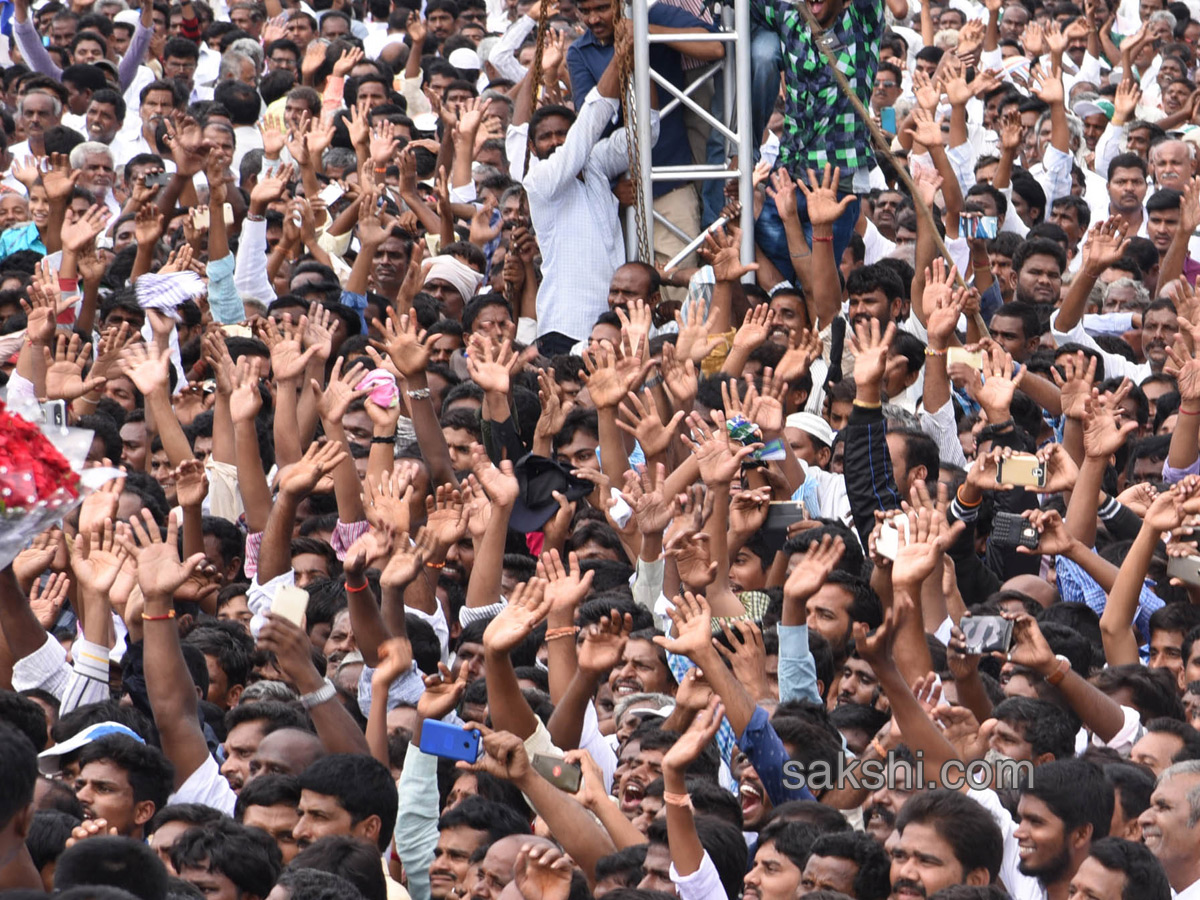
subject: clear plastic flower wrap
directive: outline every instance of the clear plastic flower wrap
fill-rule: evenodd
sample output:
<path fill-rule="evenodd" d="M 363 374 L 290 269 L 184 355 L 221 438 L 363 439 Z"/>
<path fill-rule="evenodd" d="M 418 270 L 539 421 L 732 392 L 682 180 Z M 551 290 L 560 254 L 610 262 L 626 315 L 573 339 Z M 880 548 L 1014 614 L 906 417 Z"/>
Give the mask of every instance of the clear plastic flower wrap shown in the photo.
<path fill-rule="evenodd" d="M 8 566 L 37 534 L 59 521 L 81 503 L 87 488 L 79 473 L 93 433 L 84 430 L 35 423 L 32 419 L 45 418 L 39 407 L 20 416 L 0 402 L 0 566 Z M 86 482 L 93 483 L 95 478 L 89 477 Z"/>

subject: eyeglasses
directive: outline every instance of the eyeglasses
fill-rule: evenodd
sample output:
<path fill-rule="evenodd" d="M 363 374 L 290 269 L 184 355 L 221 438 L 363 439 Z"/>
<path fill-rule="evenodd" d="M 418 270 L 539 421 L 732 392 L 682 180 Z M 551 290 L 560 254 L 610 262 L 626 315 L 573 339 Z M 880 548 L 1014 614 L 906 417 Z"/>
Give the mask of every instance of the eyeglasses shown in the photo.
<path fill-rule="evenodd" d="M 888 89 L 897 87 L 898 83 L 894 81 L 887 80 L 885 81 L 877 81 L 875 85 L 877 89 L 880 88 L 884 88 Z"/>

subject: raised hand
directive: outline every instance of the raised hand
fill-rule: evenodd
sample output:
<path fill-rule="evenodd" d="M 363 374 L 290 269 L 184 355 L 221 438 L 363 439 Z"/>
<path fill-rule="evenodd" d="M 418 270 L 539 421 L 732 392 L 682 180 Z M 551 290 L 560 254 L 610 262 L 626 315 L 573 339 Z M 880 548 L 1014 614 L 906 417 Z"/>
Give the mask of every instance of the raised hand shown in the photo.
<path fill-rule="evenodd" d="M 467 510 L 459 491 L 448 485 L 440 485 L 432 495 L 426 497 L 427 520 L 425 527 L 439 546 L 447 548 L 459 542 L 465 536 L 467 529 Z"/>
<path fill-rule="evenodd" d="M 836 222 L 846 210 L 855 197 L 850 193 L 838 200 L 838 191 L 840 174 L 838 169 L 826 163 L 821 179 L 817 177 L 815 170 L 808 168 L 808 186 L 801 181 L 796 183 L 797 188 L 805 195 L 809 220 L 813 226 L 830 226 Z"/>
<path fill-rule="evenodd" d="M 653 641 L 668 652 L 687 657 L 700 666 L 700 659 L 711 659 L 714 654 L 712 642 L 711 619 L 711 607 L 703 596 L 685 590 L 682 595 L 675 598 L 675 604 L 667 610 L 673 624 L 671 636 L 656 636 Z"/>
<path fill-rule="evenodd" d="M 74 216 L 73 220 L 63 226 L 61 236 L 63 250 L 78 254 L 93 243 L 96 237 L 104 231 L 111 213 L 106 206 L 97 204 L 90 207 L 84 214 Z"/>
<path fill-rule="evenodd" d="M 724 718 L 724 708 L 719 697 L 713 696 L 703 710 L 698 711 L 687 729 L 666 752 L 662 759 L 662 768 L 681 777 L 687 769 L 715 739 Z"/>
<path fill-rule="evenodd" d="M 181 563 L 178 551 L 178 526 L 174 516 L 169 516 L 165 541 L 149 510 L 143 509 L 140 518 L 136 515 L 130 518 L 132 538 L 122 537 L 122 546 L 136 559 L 138 585 L 147 600 L 171 601 L 176 593 L 205 560 L 205 554 L 200 551 Z"/>
<path fill-rule="evenodd" d="M 736 234 L 727 233 L 726 227 L 721 227 L 705 232 L 705 246 L 711 254 L 711 263 L 716 281 L 730 283 L 739 281 L 743 276 L 758 269 L 757 263 L 743 264 L 741 260 L 739 242 Z M 729 232 L 736 231 L 730 225 Z"/>
<path fill-rule="evenodd" d="M 653 398 L 646 394 L 634 394 L 630 392 L 617 410 L 617 427 L 636 440 L 647 460 L 653 460 L 666 452 L 679 429 L 679 422 L 683 421 L 684 410 L 679 409 L 671 416 L 671 420 L 664 425 L 654 404 Z"/>
<path fill-rule="evenodd" d="M 984 354 L 983 374 L 985 379 L 983 383 L 975 388 L 974 396 L 987 413 L 989 421 L 996 423 L 1004 421 L 1009 418 L 1009 410 L 1016 390 L 1023 378 L 1026 370 L 1022 367 L 1014 376 L 1012 357 L 996 344 Z"/>
<path fill-rule="evenodd" d="M 108 381 L 102 376 L 90 378 L 84 382 L 82 375 L 84 367 L 91 357 L 91 344 L 84 344 L 77 333 L 72 333 L 69 338 L 62 334 L 57 335 L 55 351 L 52 355 L 49 347 L 43 345 L 42 349 L 46 371 L 45 375 L 47 400 L 63 399 L 69 402 L 100 388 Z"/>
<path fill-rule="evenodd" d="M 1080 351 L 1074 354 L 1060 356 L 1057 365 L 1051 371 L 1054 381 L 1060 389 L 1060 393 L 1063 415 L 1069 418 L 1080 420 L 1084 419 L 1087 400 L 1091 398 L 1095 378 L 1098 357 L 1087 355 Z M 1059 367 L 1063 369 L 1063 374 L 1059 374 Z"/>
<path fill-rule="evenodd" d="M 537 571 L 538 577 L 545 580 L 544 596 L 551 606 L 551 613 L 562 613 L 574 619 L 574 612 L 585 599 L 591 588 L 595 570 L 590 570 L 581 577 L 580 562 L 577 553 L 571 552 L 568 557 L 569 573 L 563 565 L 562 558 L 557 549 L 553 549 L 542 555 Z"/>
<path fill-rule="evenodd" d="M 784 586 L 784 600 L 796 602 L 805 602 L 818 591 L 838 565 L 845 551 L 845 544 L 842 538 L 826 534 L 817 542 L 813 542 L 801 556 L 799 562 L 791 571 Z"/>
<path fill-rule="evenodd" d="M 761 628 L 752 621 L 736 619 L 729 621 L 720 618 L 718 622 L 730 646 L 714 640 L 714 648 L 729 662 L 734 675 L 756 699 L 764 699 L 772 696 L 773 691 L 766 675 L 766 653 Z"/>
<path fill-rule="evenodd" d="M 364 508 L 369 522 L 374 528 L 388 529 L 397 534 L 408 532 L 411 518 L 411 502 L 414 495 L 413 482 L 421 470 L 419 464 L 410 460 L 398 461 L 391 473 L 384 473 L 377 482 L 372 476 L 367 478 Z"/>
<path fill-rule="evenodd" d="M 390 307 L 387 311 L 386 323 L 374 319 L 373 326 L 384 335 L 384 348 L 394 364 L 403 377 L 410 378 L 424 373 L 429 361 L 430 347 L 437 336 L 430 336 L 419 327 L 415 315 L 399 315 Z"/>
<path fill-rule="evenodd" d="M 425 689 L 418 701 L 417 707 L 418 715 L 422 720 L 440 720 L 456 708 L 467 686 L 465 665 L 461 670 L 458 679 L 452 678 L 449 668 L 439 662 L 438 673 L 424 678 Z"/>
<path fill-rule="evenodd" d="M 639 471 L 630 470 L 625 473 L 625 489 L 621 495 L 634 511 L 639 531 L 643 534 L 661 534 L 666 528 L 677 511 L 676 498 L 664 496 L 663 487 L 666 476 L 666 467 L 659 463 L 652 466 L 642 466 Z"/>
<path fill-rule="evenodd" d="M 942 130 L 942 123 L 944 116 L 935 116 L 932 112 L 918 107 L 912 111 L 912 131 L 915 140 L 927 148 L 944 146 L 945 140 Z"/>
<path fill-rule="evenodd" d="M 770 185 L 767 189 L 767 196 L 774 200 L 780 218 L 784 220 L 798 218 L 798 208 L 795 197 L 797 186 L 785 168 L 781 167 L 771 174 Z"/>
<path fill-rule="evenodd" d="M 1085 271 L 1096 277 L 1124 255 L 1129 245 L 1127 236 L 1128 227 L 1123 218 L 1113 217 L 1093 228 L 1089 233 L 1083 247 L 1083 264 Z"/>
<path fill-rule="evenodd" d="M 586 627 L 581 634 L 582 639 L 576 648 L 578 668 L 581 672 L 596 678 L 602 677 L 618 665 L 629 636 L 633 630 L 632 616 L 626 612 L 623 616 L 614 609 L 607 616 L 603 616 L 596 622 Z"/>
<path fill-rule="evenodd" d="M 517 855 L 514 865 L 514 882 L 524 900 L 567 900 L 570 891 L 573 869 L 571 861 L 560 849 L 531 842 L 522 846 Z"/>
<path fill-rule="evenodd" d="M 1022 546 L 1016 548 L 1018 553 L 1048 555 L 1058 555 L 1065 554 L 1072 549 L 1076 542 L 1067 530 L 1059 512 L 1055 510 L 1029 510 L 1022 514 L 1036 529 L 1039 535 L 1039 542 L 1036 551 Z"/>
<path fill-rule="evenodd" d="M 71 565 L 76 581 L 82 590 L 105 596 L 110 592 L 128 555 L 128 549 L 116 542 L 113 519 L 107 519 L 102 523 L 98 524 L 89 532 L 79 532 L 71 549 Z"/>
<path fill-rule="evenodd" d="M 317 401 L 318 411 L 323 421 L 340 424 L 353 401 L 368 394 L 369 390 L 356 388 L 366 374 L 366 367 L 361 363 L 357 363 L 347 372 L 341 372 L 345 357 L 340 357 L 335 361 L 327 386 L 322 390 L 318 380 L 310 379 L 310 387 Z"/>
<path fill-rule="evenodd" d="M 129 346 L 124 350 L 120 359 L 121 370 L 144 396 L 149 396 L 157 390 L 167 391 L 169 382 L 170 357 L 155 344 L 136 343 Z"/>
<path fill-rule="evenodd" d="M 1083 423 L 1084 427 L 1083 438 L 1086 457 L 1107 460 L 1121 449 L 1138 426 L 1136 421 L 1128 421 L 1118 425 L 1116 416 L 1097 399 L 1088 398 L 1084 405 Z"/>
<path fill-rule="evenodd" d="M 200 507 L 208 493 L 208 483 L 203 462 L 196 459 L 184 460 L 174 471 L 173 476 L 175 481 L 177 502 L 181 507 L 190 508 Z"/>
<path fill-rule="evenodd" d="M 508 395 L 510 382 L 510 372 L 516 356 L 510 341 L 506 339 L 497 343 L 476 334 L 471 337 L 467 358 L 467 367 L 470 378 L 486 392 Z"/>
<path fill-rule="evenodd" d="M 279 480 L 279 492 L 298 501 L 312 492 L 324 476 L 328 474 L 350 456 L 341 442 L 330 441 L 323 444 L 311 443 L 301 460 L 286 469 L 281 473 Z"/>
<path fill-rule="evenodd" d="M 696 413 L 689 414 L 688 423 L 697 440 L 686 434 L 681 434 L 681 439 L 696 457 L 702 479 L 707 486 L 729 485 L 740 472 L 741 466 L 747 457 L 762 447 L 761 443 L 735 447 L 727 429 L 724 414 L 715 410 L 712 415 L 715 428 L 711 432 L 703 419 Z"/>
<path fill-rule="evenodd" d="M 499 467 L 492 463 L 481 445 L 476 444 L 472 447 L 471 460 L 472 472 L 494 505 L 500 508 L 511 508 L 518 498 L 520 493 L 519 483 L 515 475 L 512 461 L 507 459 L 501 460 Z"/>
<path fill-rule="evenodd" d="M 899 548 L 892 569 L 893 583 L 898 587 L 903 585 L 911 592 L 919 592 L 921 583 L 932 574 L 940 562 L 942 553 L 950 543 L 951 533 L 944 516 L 923 508 L 908 514 L 908 531 L 900 530 Z"/>
<path fill-rule="evenodd" d="M 872 318 L 869 324 L 859 323 L 855 330 L 855 334 L 851 339 L 855 357 L 853 374 L 861 397 L 878 391 L 883 379 L 889 351 L 896 332 L 894 323 L 889 322 L 886 329 L 881 332 L 879 321 Z"/>
<path fill-rule="evenodd" d="M 546 582 L 536 576 L 528 582 L 518 585 L 509 598 L 507 604 L 489 623 L 483 635 L 484 646 L 490 651 L 501 654 L 508 654 L 524 641 L 549 614 L 553 603 L 545 595 Z"/>
<path fill-rule="evenodd" d="M 599 409 L 616 407 L 644 378 L 650 364 L 641 362 L 640 348 L 630 348 L 632 352 L 618 354 L 609 342 L 602 341 L 599 346 L 584 354 L 585 368 L 584 381 L 593 404 Z"/>

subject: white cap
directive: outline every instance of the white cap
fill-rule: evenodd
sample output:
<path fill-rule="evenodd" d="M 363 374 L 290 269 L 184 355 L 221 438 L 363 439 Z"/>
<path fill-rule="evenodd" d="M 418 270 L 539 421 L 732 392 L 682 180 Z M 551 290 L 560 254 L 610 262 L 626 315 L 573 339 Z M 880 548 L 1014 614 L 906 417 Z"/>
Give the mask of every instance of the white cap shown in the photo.
<path fill-rule="evenodd" d="M 119 11 L 114 18 L 114 22 L 128 24 L 136 27 L 140 21 L 141 15 L 140 9 L 128 9 Z"/>
<path fill-rule="evenodd" d="M 785 428 L 794 428 L 807 434 L 827 448 L 832 446 L 834 438 L 832 427 L 821 417 L 811 412 L 799 412 L 788 416 L 785 421 Z"/>
<path fill-rule="evenodd" d="M 448 62 L 457 69 L 462 70 L 478 70 L 482 68 L 481 60 L 476 52 L 468 48 L 461 47 L 452 52 L 448 58 Z"/>
<path fill-rule="evenodd" d="M 46 775 L 53 775 L 61 769 L 61 757 L 80 749 L 93 742 L 112 735 L 121 735 L 132 738 L 140 743 L 145 743 L 143 738 L 125 725 L 111 721 L 105 721 L 85 728 L 66 741 L 57 744 L 38 755 L 39 770 Z"/>

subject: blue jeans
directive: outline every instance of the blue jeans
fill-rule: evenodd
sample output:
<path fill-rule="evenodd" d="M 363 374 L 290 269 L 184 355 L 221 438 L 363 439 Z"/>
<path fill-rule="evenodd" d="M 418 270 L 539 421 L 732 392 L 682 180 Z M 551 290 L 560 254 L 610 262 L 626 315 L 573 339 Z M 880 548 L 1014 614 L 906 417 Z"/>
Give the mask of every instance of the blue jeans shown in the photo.
<path fill-rule="evenodd" d="M 787 279 L 795 283 L 795 271 L 791 261 L 784 225 L 772 198 L 768 195 L 765 199 L 762 211 L 756 223 L 755 236 L 757 245 Z M 835 262 L 840 263 L 842 255 L 848 244 L 860 214 L 860 201 L 856 196 L 833 226 L 833 246 Z M 812 242 L 812 228 L 807 216 L 806 198 L 798 189 L 795 196 L 799 218 L 804 230 L 805 238 L 811 248 Z"/>
<path fill-rule="evenodd" d="M 774 30 L 761 25 L 752 25 L 750 50 L 751 54 L 752 127 L 755 144 L 755 163 L 759 157 L 758 148 L 774 109 L 776 100 L 779 94 L 782 65 L 782 48 L 780 38 Z"/>

